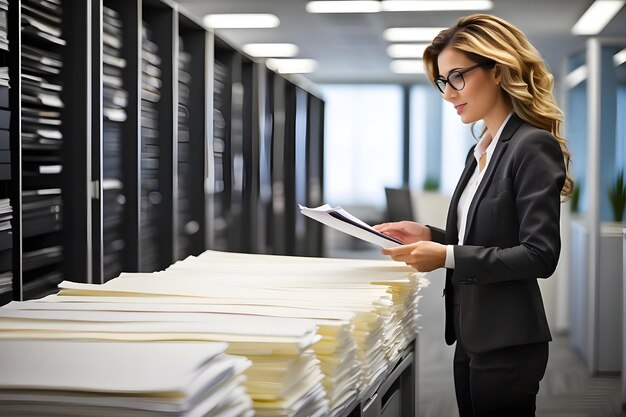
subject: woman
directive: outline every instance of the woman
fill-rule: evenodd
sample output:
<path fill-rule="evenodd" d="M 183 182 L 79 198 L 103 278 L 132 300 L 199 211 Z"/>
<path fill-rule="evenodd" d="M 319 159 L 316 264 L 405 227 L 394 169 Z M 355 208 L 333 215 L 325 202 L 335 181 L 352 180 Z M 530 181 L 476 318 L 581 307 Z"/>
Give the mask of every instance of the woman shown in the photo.
<path fill-rule="evenodd" d="M 468 153 L 465 167 L 451 200 L 445 230 L 406 221 L 376 225 L 378 230 L 406 244 L 382 252 L 425 272 L 442 267 L 447 268 L 445 288 L 446 321 L 445 340 L 450 345 L 456 341 L 454 360 L 455 391 L 461 417 L 510 416 L 534 416 L 536 395 L 547 364 L 550 336 L 537 278 L 548 278 L 555 271 L 560 251 L 560 197 L 569 195 L 573 184 L 566 171 L 570 156 L 565 140 L 560 134 L 562 115 L 552 95 L 553 79 L 540 56 L 521 31 L 506 21 L 490 15 L 477 14 L 461 18 L 455 26 L 440 33 L 426 49 L 423 57 L 427 73 L 445 99 L 453 105 L 464 124 L 484 120 L 485 127 L 477 144 Z"/>

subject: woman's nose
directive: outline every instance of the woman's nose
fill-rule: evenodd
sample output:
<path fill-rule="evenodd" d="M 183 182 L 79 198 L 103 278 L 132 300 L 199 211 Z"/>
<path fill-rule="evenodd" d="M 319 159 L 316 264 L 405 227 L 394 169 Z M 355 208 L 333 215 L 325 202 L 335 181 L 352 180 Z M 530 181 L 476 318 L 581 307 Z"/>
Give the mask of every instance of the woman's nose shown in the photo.
<path fill-rule="evenodd" d="M 448 101 L 452 101 L 457 96 L 458 92 L 449 85 L 451 84 L 446 84 L 444 89 L 443 98 Z"/>

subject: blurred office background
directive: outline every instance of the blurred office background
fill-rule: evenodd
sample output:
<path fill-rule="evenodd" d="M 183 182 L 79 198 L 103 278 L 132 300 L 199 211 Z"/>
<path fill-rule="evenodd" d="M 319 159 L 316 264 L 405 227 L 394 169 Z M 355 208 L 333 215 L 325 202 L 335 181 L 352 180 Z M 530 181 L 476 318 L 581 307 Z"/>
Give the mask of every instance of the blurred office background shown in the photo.
<path fill-rule="evenodd" d="M 292 43 L 292 61 L 309 67 L 282 69 L 310 81 L 325 101 L 323 202 L 343 207 L 370 223 L 411 217 L 415 220 L 444 227 L 449 198 L 463 167 L 464 156 L 474 140 L 468 126 L 462 124 L 451 107 L 427 81 L 419 58 L 433 31 L 452 25 L 458 17 L 481 10 L 503 17 L 523 30 L 541 53 L 555 77 L 555 94 L 565 113 L 564 131 L 573 154 L 572 172 L 577 185 L 575 196 L 562 205 L 562 255 L 555 277 L 540 282 L 551 326 L 556 337 L 537 415 L 589 416 L 621 415 L 621 394 L 624 256 L 623 248 L 625 219 L 613 210 L 609 195 L 624 168 L 626 156 L 626 13 L 623 1 L 582 0 L 480 1 L 387 2 L 373 1 L 314 2 L 278 0 L 264 1 L 185 1 L 180 3 L 198 15 L 233 13 L 264 13 L 276 16 L 280 22 L 274 29 L 215 29 L 217 33 L 245 50 L 259 43 Z M 443 273 L 431 273 L 432 287 L 424 294 L 421 350 L 420 410 L 426 415 L 455 415 L 450 372 L 450 350 L 443 347 L 443 309 L 440 297 Z M 325 228 L 324 249 L 325 256 L 376 257 L 379 250 Z M 289 62 L 277 52 L 260 55 L 284 60 L 267 63 L 278 69 Z"/>
<path fill-rule="evenodd" d="M 297 204 L 341 206 L 371 224 L 407 218 L 444 228 L 449 200 L 461 172 L 468 149 L 475 141 L 471 132 L 428 81 L 420 59 L 425 45 L 442 29 L 453 25 L 459 17 L 476 12 L 495 14 L 520 27 L 539 50 L 555 77 L 555 95 L 565 114 L 563 131 L 572 152 L 575 195 L 562 205 L 562 252 L 555 276 L 540 283 L 554 340 L 538 404 L 537 416 L 622 416 L 626 402 L 624 325 L 626 229 L 623 176 L 626 163 L 626 9 L 624 0 L 353 0 L 331 1 L 281 0 L 109 0 L 82 2 L 56 0 L 44 2 L 2 2 L 0 47 L 0 139 L 2 162 L 0 169 L 0 302 L 37 298 L 55 291 L 61 279 L 100 284 L 125 271 L 152 271 L 208 249 L 270 254 L 383 259 L 377 248 L 314 223 L 298 213 Z M 419 339 L 419 416 L 457 416 L 451 372 L 452 349 L 443 342 L 443 271 L 434 271 L 420 303 L 422 330 Z M 53 17 L 45 26 L 31 24 L 41 6 Z M 27 27 L 22 38 L 18 22 Z"/>

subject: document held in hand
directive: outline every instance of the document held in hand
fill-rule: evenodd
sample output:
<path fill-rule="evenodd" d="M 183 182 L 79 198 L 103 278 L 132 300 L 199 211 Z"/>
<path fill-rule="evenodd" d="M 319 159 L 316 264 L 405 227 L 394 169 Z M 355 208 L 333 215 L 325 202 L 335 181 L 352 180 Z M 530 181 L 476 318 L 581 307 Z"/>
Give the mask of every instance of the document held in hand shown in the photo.
<path fill-rule="evenodd" d="M 389 236 L 382 234 L 366 223 L 347 212 L 339 206 L 334 208 L 327 204 L 314 208 L 309 208 L 299 205 L 301 213 L 317 221 L 342 232 L 384 248 L 395 247 L 403 243 Z"/>

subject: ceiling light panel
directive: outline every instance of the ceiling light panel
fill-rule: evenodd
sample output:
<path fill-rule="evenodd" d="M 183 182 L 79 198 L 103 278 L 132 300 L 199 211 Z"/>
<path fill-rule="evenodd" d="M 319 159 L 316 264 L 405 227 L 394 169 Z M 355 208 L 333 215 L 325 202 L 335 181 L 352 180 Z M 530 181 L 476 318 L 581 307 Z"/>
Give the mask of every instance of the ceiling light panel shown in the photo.
<path fill-rule="evenodd" d="M 401 74 L 421 74 L 425 73 L 425 72 L 422 60 L 395 60 L 390 63 L 390 68 L 394 73 Z"/>
<path fill-rule="evenodd" d="M 339 1 L 309 1 L 306 5 L 306 11 L 310 13 L 376 13 L 381 11 L 381 2 L 372 0 L 341 0 Z"/>
<path fill-rule="evenodd" d="M 616 67 L 626 63 L 626 48 L 620 51 L 614 55 L 613 60 L 614 64 Z"/>
<path fill-rule="evenodd" d="M 388 46 L 387 50 L 387 54 L 392 58 L 422 58 L 424 51 L 429 44 L 424 43 L 422 44 L 393 44 Z"/>
<path fill-rule="evenodd" d="M 309 73 L 314 72 L 317 67 L 317 61 L 310 59 L 277 59 L 271 58 L 266 60 L 267 67 L 277 72 L 282 74 L 295 73 Z"/>
<path fill-rule="evenodd" d="M 577 35 L 594 35 L 600 33 L 604 28 L 620 10 L 626 2 L 622 0 L 596 0 L 580 18 L 572 28 L 572 34 Z"/>
<path fill-rule="evenodd" d="M 391 28 L 387 29 L 383 32 L 383 36 L 387 41 L 394 42 L 431 42 L 441 31 L 447 29 L 442 27 L 435 28 L 415 27 L 407 27 L 405 28 Z"/>
<path fill-rule="evenodd" d="M 279 26 L 280 22 L 279 18 L 272 14 L 212 14 L 204 16 L 203 21 L 204 25 L 210 28 L 225 29 L 259 28 L 274 28 Z"/>
<path fill-rule="evenodd" d="M 381 3 L 382 11 L 398 12 L 403 11 L 449 11 L 490 10 L 493 6 L 492 1 L 486 0 L 480 0 L 476 1 L 468 0 L 383 0 Z"/>
<path fill-rule="evenodd" d="M 266 57 L 287 58 L 296 56 L 298 53 L 298 48 L 295 44 L 289 43 L 254 43 L 252 44 L 247 44 L 242 47 L 243 51 L 249 55 L 255 57 Z"/>

